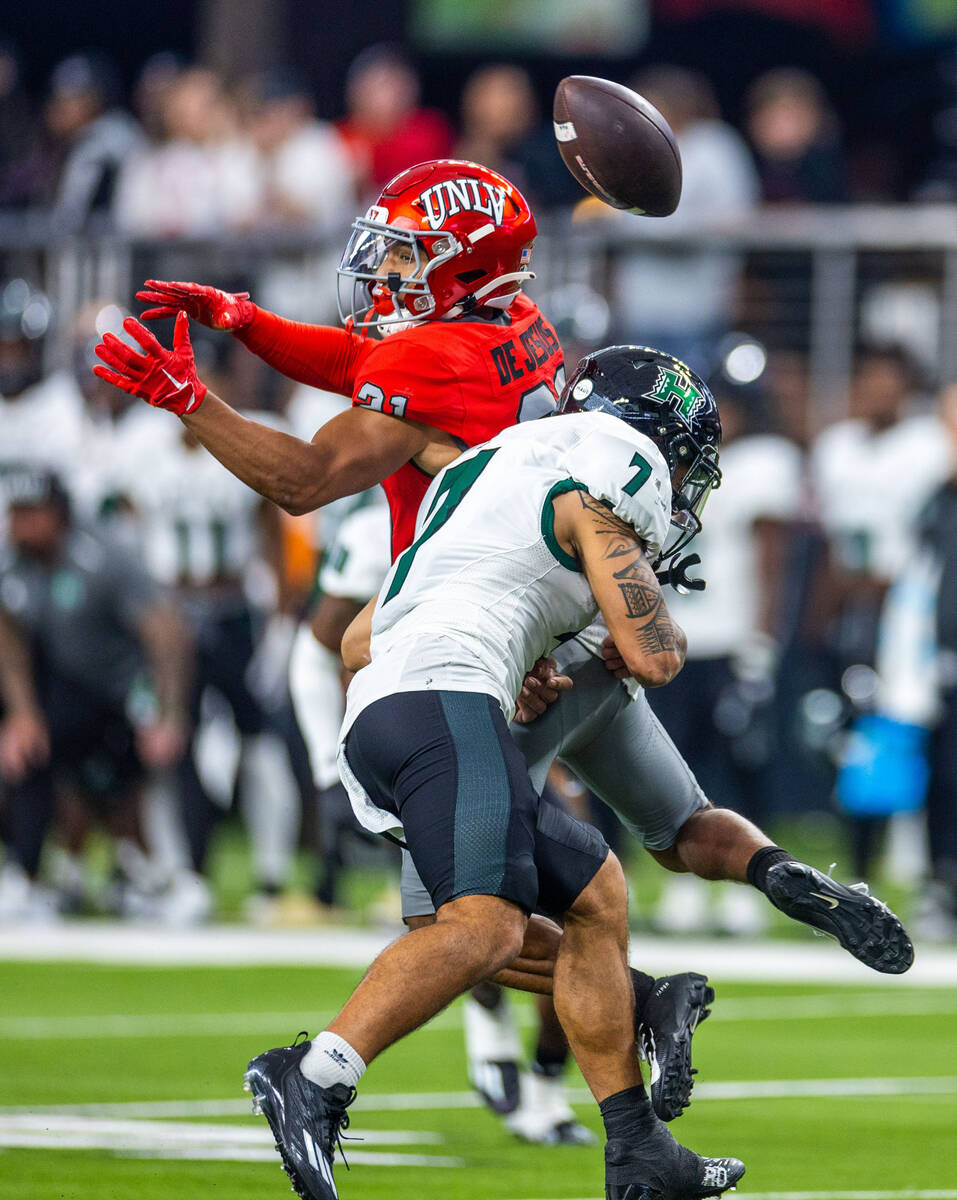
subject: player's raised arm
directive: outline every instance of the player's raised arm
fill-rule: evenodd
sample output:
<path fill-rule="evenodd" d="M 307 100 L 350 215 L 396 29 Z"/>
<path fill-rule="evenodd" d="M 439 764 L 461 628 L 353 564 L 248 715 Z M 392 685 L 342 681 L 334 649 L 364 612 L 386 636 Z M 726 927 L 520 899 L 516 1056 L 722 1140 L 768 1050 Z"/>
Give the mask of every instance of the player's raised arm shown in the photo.
<path fill-rule="evenodd" d="M 555 500 L 555 534 L 579 560 L 622 658 L 631 675 L 645 687 L 657 687 L 668 683 L 680 670 L 684 663 L 686 642 L 684 633 L 668 612 L 661 589 L 646 553 L 644 543 L 633 529 L 587 492 L 574 490 Z"/>
<path fill-rule="evenodd" d="M 251 351 L 272 367 L 297 382 L 346 395 L 350 395 L 356 360 L 360 351 L 361 339 L 341 328 L 291 321 L 261 308 L 251 301 L 248 293 L 230 293 L 214 287 L 190 282 L 151 280 L 136 294 L 138 299 L 152 306 L 142 313 L 142 320 L 164 319 L 185 311 L 191 319 L 212 329 L 233 333 Z"/>
<path fill-rule="evenodd" d="M 102 362 L 93 368 L 96 374 L 119 388 L 178 415 L 206 448 L 228 469 L 250 487 L 294 515 L 309 512 L 337 498 L 359 492 L 379 482 L 425 448 L 430 438 L 422 425 L 373 411 L 346 410 L 322 427 L 310 443 L 244 417 L 208 390 L 198 377 L 189 337 L 186 311 L 177 316 L 172 349 L 167 349 L 138 321 L 128 317 L 123 326 L 140 347 L 140 351 L 107 332 L 95 351 Z"/>

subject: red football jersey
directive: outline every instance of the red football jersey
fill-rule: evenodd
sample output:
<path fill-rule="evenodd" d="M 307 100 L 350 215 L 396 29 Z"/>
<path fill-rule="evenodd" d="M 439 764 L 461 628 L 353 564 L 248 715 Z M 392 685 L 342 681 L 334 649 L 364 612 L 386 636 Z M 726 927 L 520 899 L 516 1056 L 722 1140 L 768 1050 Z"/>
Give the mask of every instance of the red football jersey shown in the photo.
<path fill-rule="evenodd" d="M 252 324 L 237 335 L 250 349 L 288 376 L 305 383 L 352 396 L 354 405 L 417 421 L 451 434 L 465 449 L 490 438 L 508 426 L 553 412 L 564 382 L 563 356 L 556 333 L 532 301 L 520 293 L 508 309 L 488 317 L 473 316 L 426 322 L 375 341 L 347 329 L 302 325 L 258 309 Z M 392 552 L 394 558 L 412 542 L 417 509 L 432 479 L 410 461 L 383 482 L 392 515 Z"/>
<path fill-rule="evenodd" d="M 463 317 L 445 321 L 432 321 L 394 334 L 375 344 L 358 362 L 352 404 L 411 419 L 451 434 L 465 449 L 486 440 L 510 425 L 554 411 L 563 383 L 563 358 L 557 335 L 533 302 L 520 294 L 509 308 L 490 319 Z M 394 558 L 412 542 L 417 510 L 432 478 L 410 461 L 383 482 L 392 515 L 392 553 Z"/>

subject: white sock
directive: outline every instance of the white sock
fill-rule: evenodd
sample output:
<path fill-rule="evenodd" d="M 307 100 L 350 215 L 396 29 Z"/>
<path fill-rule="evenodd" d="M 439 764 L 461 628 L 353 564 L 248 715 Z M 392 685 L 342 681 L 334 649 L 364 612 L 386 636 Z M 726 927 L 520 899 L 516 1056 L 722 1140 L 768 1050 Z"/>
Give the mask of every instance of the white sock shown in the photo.
<path fill-rule="evenodd" d="M 307 1078 L 321 1087 L 329 1087 L 340 1082 L 353 1088 L 367 1069 L 365 1062 L 346 1040 L 333 1033 L 326 1031 L 318 1035 L 300 1062 L 300 1069 Z"/>

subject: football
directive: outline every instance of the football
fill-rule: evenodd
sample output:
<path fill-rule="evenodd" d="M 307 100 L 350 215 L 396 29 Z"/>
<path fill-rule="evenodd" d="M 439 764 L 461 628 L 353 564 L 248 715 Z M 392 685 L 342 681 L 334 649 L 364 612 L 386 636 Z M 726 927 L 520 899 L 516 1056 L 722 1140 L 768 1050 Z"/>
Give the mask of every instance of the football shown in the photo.
<path fill-rule="evenodd" d="M 620 84 L 601 78 L 575 75 L 563 78 L 556 89 L 553 107 L 553 119 L 558 148 L 567 167 L 584 188 L 610 206 L 648 216 L 666 216 L 674 211 L 680 198 L 682 181 L 681 159 L 674 135 L 665 118 L 646 99 Z"/>

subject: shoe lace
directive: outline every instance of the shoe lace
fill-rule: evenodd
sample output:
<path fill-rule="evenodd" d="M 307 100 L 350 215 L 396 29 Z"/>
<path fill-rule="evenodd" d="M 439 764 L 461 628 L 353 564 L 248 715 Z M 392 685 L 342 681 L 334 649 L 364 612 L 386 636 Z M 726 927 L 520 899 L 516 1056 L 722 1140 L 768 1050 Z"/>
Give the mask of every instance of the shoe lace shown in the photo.
<path fill-rule="evenodd" d="M 840 885 L 848 888 L 848 889 L 864 896 L 870 896 L 868 883 L 862 881 L 857 883 L 849 885 Z M 835 935 L 831 933 L 813 926 L 811 926 L 812 935 L 819 938 L 823 938 L 831 940 L 836 940 Z M 837 884 L 840 882 L 834 879 L 833 873 L 838 864 L 836 860 L 830 863 L 825 877 Z M 875 904 L 880 902 L 875 900 Z"/>
<path fill-rule="evenodd" d="M 870 897 L 873 901 L 883 909 L 887 910 L 887 905 L 871 895 L 868 883 L 861 881 L 856 883 L 847 885 L 848 889 L 860 895 Z M 828 872 L 828 877 L 833 879 L 833 872 L 837 865 L 837 862 L 832 862 L 829 867 Z"/>
<path fill-rule="evenodd" d="M 343 1140 L 365 1140 L 360 1137 L 345 1137 L 343 1131 L 349 1128 L 352 1117 L 345 1111 L 353 1102 L 357 1094 L 357 1087 L 351 1086 L 346 1098 L 328 1105 L 328 1142 L 331 1154 L 334 1143 L 347 1170 L 351 1170 L 344 1151 Z"/>
<path fill-rule="evenodd" d="M 356 1086 L 351 1086 L 345 1099 L 327 1102 L 328 1116 L 328 1144 L 331 1157 L 334 1143 L 347 1170 L 350 1170 L 342 1145 L 343 1137 L 342 1131 L 349 1128 L 351 1117 L 345 1110 L 354 1100 L 357 1094 Z M 297 1047 L 301 1040 L 309 1040 L 309 1032 L 304 1030 L 298 1033 L 292 1045 Z M 346 1137 L 345 1140 L 365 1140 L 362 1138 L 350 1138 Z"/>

